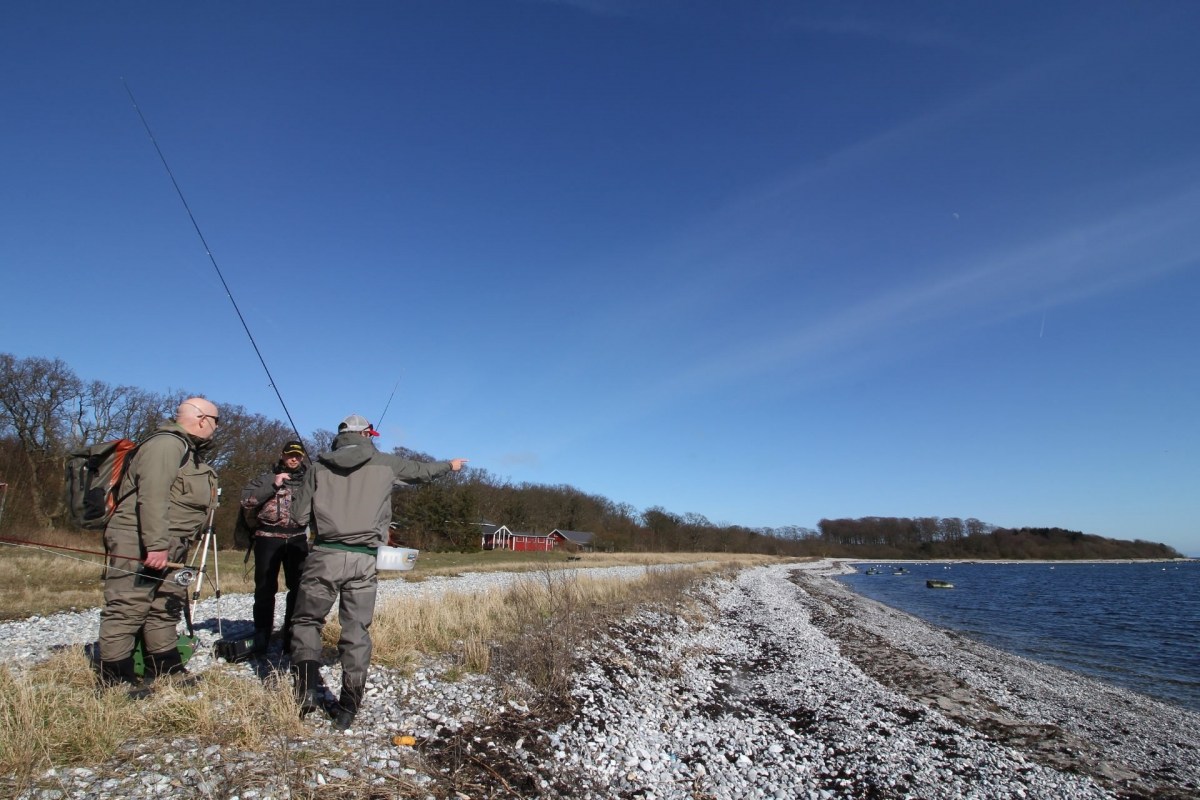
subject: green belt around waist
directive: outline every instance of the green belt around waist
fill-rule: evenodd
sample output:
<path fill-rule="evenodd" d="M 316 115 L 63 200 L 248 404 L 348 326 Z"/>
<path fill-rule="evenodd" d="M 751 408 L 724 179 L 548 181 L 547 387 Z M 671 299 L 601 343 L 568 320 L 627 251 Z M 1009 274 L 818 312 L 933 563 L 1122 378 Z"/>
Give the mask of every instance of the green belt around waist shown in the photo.
<path fill-rule="evenodd" d="M 315 546 L 369 555 L 374 557 L 377 556 L 377 548 L 361 545 L 353 545 L 337 542 L 325 540 L 316 540 Z"/>

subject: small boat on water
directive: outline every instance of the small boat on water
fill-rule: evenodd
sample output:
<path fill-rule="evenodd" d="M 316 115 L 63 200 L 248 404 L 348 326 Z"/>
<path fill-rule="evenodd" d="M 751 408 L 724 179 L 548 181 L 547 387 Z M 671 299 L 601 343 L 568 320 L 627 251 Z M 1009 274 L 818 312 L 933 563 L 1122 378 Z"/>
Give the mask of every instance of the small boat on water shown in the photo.
<path fill-rule="evenodd" d="M 906 568 L 902 567 L 897 568 L 893 569 L 892 575 L 905 575 L 910 573 Z"/>
<path fill-rule="evenodd" d="M 870 567 L 865 572 L 866 575 L 877 575 L 882 573 L 882 571 L 875 567 Z"/>
<path fill-rule="evenodd" d="M 934 589 L 954 589 L 954 584 L 948 581 L 930 579 L 926 581 L 927 588 Z"/>

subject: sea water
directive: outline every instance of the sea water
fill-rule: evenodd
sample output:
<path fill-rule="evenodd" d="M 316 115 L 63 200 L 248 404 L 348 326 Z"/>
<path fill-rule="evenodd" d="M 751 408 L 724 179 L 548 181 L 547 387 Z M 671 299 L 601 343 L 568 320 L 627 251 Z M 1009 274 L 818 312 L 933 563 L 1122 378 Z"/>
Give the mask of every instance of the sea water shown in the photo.
<path fill-rule="evenodd" d="M 880 564 L 856 562 L 857 572 L 839 578 L 856 592 L 943 627 L 953 629 L 991 646 L 1116 684 L 1200 712 L 1200 562 L 1135 563 L 930 563 Z M 928 589 L 927 579 L 952 582 L 954 589 Z M 892 574 L 901 565 L 908 573 Z M 873 566 L 880 574 L 865 574 Z"/>

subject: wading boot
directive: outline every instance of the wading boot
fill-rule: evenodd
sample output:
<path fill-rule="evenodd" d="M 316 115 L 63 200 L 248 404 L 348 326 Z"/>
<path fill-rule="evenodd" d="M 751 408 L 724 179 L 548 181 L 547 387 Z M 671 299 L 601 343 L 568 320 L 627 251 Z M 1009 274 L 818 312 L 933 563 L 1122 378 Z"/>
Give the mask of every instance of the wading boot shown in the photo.
<path fill-rule="evenodd" d="M 177 648 L 173 648 L 168 651 L 156 654 L 147 654 L 145 662 L 145 671 L 144 678 L 148 687 L 157 680 L 165 676 L 184 676 L 189 674 L 183 664 L 182 657 Z M 199 680 L 199 676 L 192 676 L 185 678 L 176 678 L 172 680 L 173 685 L 180 687 L 192 685 Z"/>
<path fill-rule="evenodd" d="M 127 688 L 129 697 L 136 700 L 143 699 L 151 693 L 149 687 L 143 686 L 141 678 L 136 674 L 133 656 L 131 655 L 123 659 L 109 662 L 101 661 L 97 664 L 98 668 L 99 688 Z"/>
<path fill-rule="evenodd" d="M 296 663 L 291 668 L 295 682 L 294 686 L 295 698 L 298 705 L 301 717 L 324 706 L 324 685 L 320 673 L 320 662 L 309 660 Z"/>
<path fill-rule="evenodd" d="M 351 727 L 359 709 L 364 691 L 362 687 L 343 687 L 340 696 L 338 704 L 332 709 L 332 723 L 335 730 L 344 731 Z"/>
<path fill-rule="evenodd" d="M 267 653 L 271 637 L 271 630 L 257 629 L 254 634 L 254 643 L 252 655 L 256 657 L 265 657 Z"/>

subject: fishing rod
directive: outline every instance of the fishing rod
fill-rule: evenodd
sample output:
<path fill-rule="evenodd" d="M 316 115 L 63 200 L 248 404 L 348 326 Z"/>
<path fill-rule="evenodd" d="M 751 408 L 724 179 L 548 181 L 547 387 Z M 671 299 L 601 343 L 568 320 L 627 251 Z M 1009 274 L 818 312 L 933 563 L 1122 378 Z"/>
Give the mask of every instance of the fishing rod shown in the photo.
<path fill-rule="evenodd" d="M 236 313 L 269 380 L 269 385 L 275 393 L 293 431 L 299 440 L 303 440 L 261 352 L 212 252 L 190 207 L 153 133 L 126 80 L 122 76 L 121 81 L 160 159 L 220 281 Z"/>
<path fill-rule="evenodd" d="M 400 381 L 398 378 L 388 399 L 382 412 L 378 418 L 376 423 L 371 427 L 378 432 L 382 426 L 382 422 L 388 410 L 396 392 Z"/>
<path fill-rule="evenodd" d="M 84 554 L 104 556 L 107 558 L 128 560 L 144 565 L 145 561 L 140 557 L 71 547 L 6 537 L 0 537 L 0 543 L 41 551 L 47 548 L 54 550 L 62 550 Z M 198 574 L 204 572 L 204 567 L 197 568 L 181 563 L 167 562 L 166 567 L 175 572 L 175 576 L 169 580 L 181 586 L 189 586 L 196 578 Z M 129 570 L 109 566 L 108 569 L 129 574 L 145 574 L 134 570 Z M 168 578 L 157 578 L 153 576 L 144 576 L 155 580 L 167 582 Z M 48 555 L 60 555 L 55 552 Z M 71 556 L 62 556 L 67 558 Z"/>

